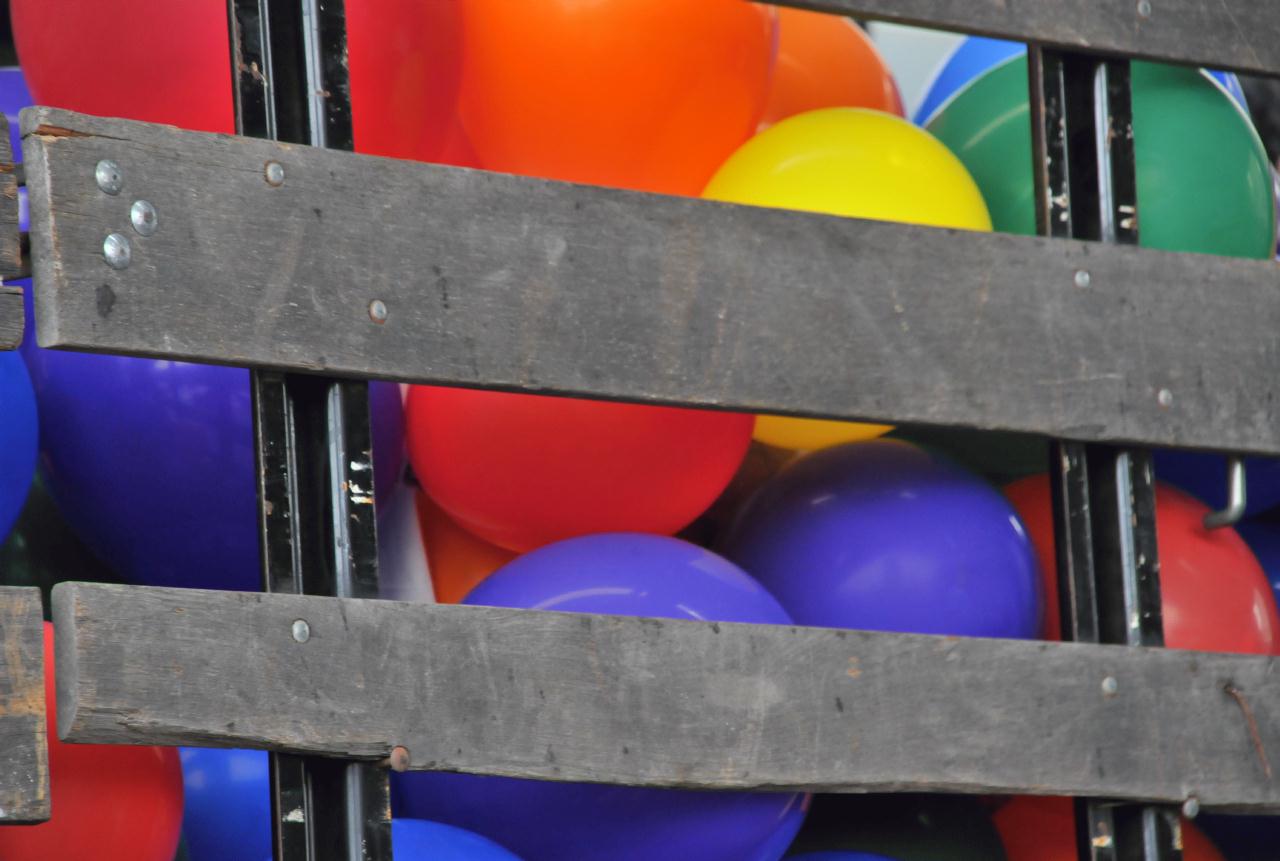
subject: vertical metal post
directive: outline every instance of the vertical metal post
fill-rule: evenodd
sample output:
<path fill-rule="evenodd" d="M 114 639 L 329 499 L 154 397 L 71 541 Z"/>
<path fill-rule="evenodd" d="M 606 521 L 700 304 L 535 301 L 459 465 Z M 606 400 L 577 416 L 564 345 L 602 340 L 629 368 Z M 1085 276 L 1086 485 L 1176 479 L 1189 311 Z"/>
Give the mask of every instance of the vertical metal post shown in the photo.
<path fill-rule="evenodd" d="M 373 501 L 372 443 L 366 383 L 255 370 L 252 377 L 264 591 L 366 598 L 377 598 L 377 540 Z M 343 0 L 228 0 L 237 131 L 241 134 L 303 144 L 350 150 L 353 145 Z M 279 861 L 383 861 L 391 858 L 389 791 L 386 770 L 371 764 L 271 754 L 271 774 L 274 857 Z M 289 182 L 285 168 L 279 181 Z"/>
<path fill-rule="evenodd" d="M 1154 478 L 1150 452 L 1059 440 L 1052 446 L 1050 470 L 1053 498 L 1063 639 L 1135 646 L 1163 646 L 1163 635 L 1156 535 Z M 1139 239 L 1129 61 L 1030 47 L 1029 60 L 1038 230 L 1044 236 L 1133 244 Z M 1116 804 L 1100 799 L 1078 799 L 1075 806 L 1080 861 L 1181 861 L 1178 812 L 1154 807 Z M 1100 679 L 1099 696 L 1123 696 L 1120 679 Z M 1090 272 L 1073 273 L 1074 289 L 1092 289 Z"/>

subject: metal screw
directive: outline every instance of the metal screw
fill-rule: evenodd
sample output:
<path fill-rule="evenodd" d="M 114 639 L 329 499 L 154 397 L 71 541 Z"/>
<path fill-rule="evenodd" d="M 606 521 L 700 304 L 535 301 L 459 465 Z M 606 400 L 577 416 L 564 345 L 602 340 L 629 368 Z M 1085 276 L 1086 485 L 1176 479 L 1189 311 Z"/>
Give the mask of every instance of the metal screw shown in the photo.
<path fill-rule="evenodd" d="M 381 299 L 376 299 L 369 303 L 368 311 L 370 319 L 375 323 L 382 324 L 386 322 L 388 315 L 388 310 L 386 305 Z"/>
<path fill-rule="evenodd" d="M 1173 394 L 1168 388 L 1163 388 L 1158 391 L 1157 398 L 1158 402 L 1161 407 L 1168 408 L 1172 405 L 1173 399 Z"/>
<path fill-rule="evenodd" d="M 1075 286 L 1082 289 L 1086 289 L 1090 287 L 1091 283 L 1091 274 L 1086 270 L 1079 270 L 1075 273 L 1074 280 Z"/>
<path fill-rule="evenodd" d="M 99 160 L 95 168 L 95 179 L 100 190 L 110 195 L 116 195 L 121 191 L 123 184 L 123 175 L 117 163 L 109 159 Z"/>
<path fill-rule="evenodd" d="M 304 620 L 300 619 L 294 621 L 292 625 L 292 636 L 295 641 L 299 643 L 304 643 L 308 641 L 310 637 L 310 629 L 309 624 Z"/>
<path fill-rule="evenodd" d="M 391 770 L 402 773 L 408 770 L 410 765 L 410 755 L 408 749 L 402 746 L 395 746 L 391 751 L 387 763 Z"/>
<path fill-rule="evenodd" d="M 143 236 L 152 236 L 158 228 L 158 216 L 155 207 L 146 200 L 139 200 L 133 203 L 130 212 L 130 218 L 133 226 L 137 233 Z"/>
<path fill-rule="evenodd" d="M 1183 817 L 1189 820 L 1196 818 L 1200 811 L 1200 804 L 1198 800 L 1195 796 L 1190 796 L 1184 802 L 1182 806 L 1182 813 Z"/>
<path fill-rule="evenodd" d="M 1117 695 L 1118 690 L 1118 682 L 1113 676 L 1106 676 L 1101 684 L 1102 692 L 1108 697 Z"/>
<path fill-rule="evenodd" d="M 279 162 L 271 161 L 266 163 L 264 173 L 266 182 L 273 187 L 277 187 L 283 184 L 285 177 L 285 172 L 283 167 Z"/>
<path fill-rule="evenodd" d="M 1140 0 L 1137 4 L 1137 12 L 1138 16 L 1145 19 L 1151 17 L 1152 13 L 1152 6 L 1149 0 Z"/>
<path fill-rule="evenodd" d="M 112 268 L 118 270 L 126 269 L 131 263 L 131 246 L 129 240 L 124 236 L 118 233 L 112 233 L 105 238 L 103 245 L 103 255 L 108 265 Z"/>

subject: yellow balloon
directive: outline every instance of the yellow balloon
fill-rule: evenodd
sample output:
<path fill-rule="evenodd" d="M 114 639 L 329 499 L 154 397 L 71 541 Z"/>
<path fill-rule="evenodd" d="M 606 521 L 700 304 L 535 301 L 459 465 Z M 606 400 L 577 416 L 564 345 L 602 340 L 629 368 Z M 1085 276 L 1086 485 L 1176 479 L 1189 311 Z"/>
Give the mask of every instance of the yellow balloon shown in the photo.
<path fill-rule="evenodd" d="M 790 117 L 753 137 L 724 163 L 705 189 L 703 196 L 712 200 L 862 218 L 983 231 L 991 231 L 991 220 L 980 190 L 959 159 L 926 131 L 896 116 L 868 109 L 830 108 Z M 808 450 L 873 438 L 891 430 L 889 426 L 769 416 L 757 418 L 755 439 L 779 447 Z"/>

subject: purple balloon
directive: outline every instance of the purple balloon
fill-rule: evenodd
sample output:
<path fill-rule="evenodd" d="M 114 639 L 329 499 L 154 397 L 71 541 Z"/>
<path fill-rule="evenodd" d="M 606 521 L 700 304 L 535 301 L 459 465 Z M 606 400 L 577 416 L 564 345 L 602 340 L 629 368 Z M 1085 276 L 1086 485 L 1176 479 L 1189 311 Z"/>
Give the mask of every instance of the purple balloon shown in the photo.
<path fill-rule="evenodd" d="M 1042 607 L 1040 579 L 1032 545 L 1012 507 L 996 489 L 946 458 L 898 440 L 846 444 L 809 454 L 787 467 L 757 491 L 735 519 L 725 540 L 725 553 L 769 589 L 800 625 L 968 636 L 1034 638 L 1040 634 Z"/>
<path fill-rule="evenodd" d="M 40 463 L 49 490 L 72 529 L 121 579 L 138 584 L 249 591 L 261 588 L 255 469 L 249 376 L 246 369 L 40 349 L 29 331 L 22 349 L 30 371 L 40 414 Z M 370 407 L 374 422 L 375 485 L 380 497 L 390 491 L 404 460 L 400 387 L 386 382 L 370 385 Z"/>
<path fill-rule="evenodd" d="M 803 821 L 809 797 L 801 794 L 702 793 L 418 772 L 391 775 L 395 816 L 431 819 L 468 829 L 494 840 L 529 861 L 569 861 L 604 858 L 614 861 L 646 861 L 657 858 L 696 858 L 700 861 L 773 861 L 783 856 Z M 791 621 L 777 601 L 748 575 L 716 554 L 677 539 L 641 534 L 602 534 L 561 541 L 521 556 L 490 576 L 466 597 L 465 604 L 735 622 L 787 624 Z M 540 720 L 536 709 L 529 714 L 530 723 Z"/>

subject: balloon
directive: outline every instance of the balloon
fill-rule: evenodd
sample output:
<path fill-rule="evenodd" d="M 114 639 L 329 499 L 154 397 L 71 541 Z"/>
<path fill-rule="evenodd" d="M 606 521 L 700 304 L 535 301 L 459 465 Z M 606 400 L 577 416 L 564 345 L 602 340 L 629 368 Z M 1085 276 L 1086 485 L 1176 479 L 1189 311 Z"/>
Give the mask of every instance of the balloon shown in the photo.
<path fill-rule="evenodd" d="M 22 348 L 32 374 L 41 416 L 40 458 L 48 488 L 69 524 L 105 563 L 127 581 L 149 585 L 250 590 L 261 588 L 254 453 L 248 370 L 244 369 L 40 349 L 29 337 Z M 402 462 L 401 404 L 398 386 L 387 383 L 370 384 L 370 409 L 374 419 L 375 479 L 380 498 L 390 488 Z"/>
<path fill-rule="evenodd" d="M 0 586 L 35 586 L 42 590 L 45 609 L 50 608 L 51 590 L 56 583 L 68 580 L 117 583 L 121 580 L 89 550 L 67 524 L 37 473 L 31 485 L 26 502 L 10 534 L 0 546 Z"/>
<path fill-rule="evenodd" d="M 418 519 L 430 574 L 437 601 L 441 603 L 458 603 L 478 584 L 495 571 L 515 558 L 516 554 L 478 538 L 461 527 L 424 494 L 416 493 Z"/>
<path fill-rule="evenodd" d="M 490 169 L 550 178 L 676 194 L 696 195 L 720 163 L 755 130 L 762 116 L 776 49 L 776 19 L 772 10 L 739 0 L 653 3 L 649 0 L 545 0 L 513 3 L 508 0 L 467 0 L 464 5 L 463 69 L 460 100 L 462 121 L 483 164 Z"/>
<path fill-rule="evenodd" d="M 21 357 L 16 352 L 0 352 L 0 417 L 0 484 L 0 541 L 9 533 L 23 507 L 35 470 L 38 435 L 36 403 L 27 369 Z"/>
<path fill-rule="evenodd" d="M 63 0 L 55 5 L 42 0 L 11 0 L 14 41 L 37 102 L 93 114 L 172 124 L 188 129 L 230 133 L 234 128 L 226 0 Z M 357 149 L 370 154 L 437 161 L 450 146 L 462 64 L 460 3 L 411 0 L 350 0 L 346 3 L 353 126 Z"/>
<path fill-rule="evenodd" d="M 845 216 L 989 231 L 991 223 L 980 192 L 959 161 L 931 136 L 902 119 L 879 112 L 853 108 L 832 108 L 791 117 L 756 136 L 733 155 L 715 175 L 703 193 L 706 198 L 736 203 L 812 211 Z M 769 416 L 761 416 L 754 437 L 761 442 L 785 448 L 808 450 L 877 437 L 890 429 L 886 426 Z"/>
<path fill-rule="evenodd" d="M 1270 259 L 1275 255 L 1276 218 L 1269 164 L 1265 150 L 1246 114 L 1212 80 L 1194 69 L 1135 62 L 1132 66 L 1133 106 L 1142 246 L 1167 250 Z M 983 190 L 996 230 L 1030 235 L 1036 233 L 1026 61 L 1022 57 L 990 70 L 953 97 L 930 121 L 927 128 L 958 155 Z"/>
<path fill-rule="evenodd" d="M 272 835 L 269 787 L 269 757 L 267 752 L 257 750 L 182 748 L 180 752 L 185 798 L 182 831 L 190 861 L 221 861 L 270 856 Z"/>
<path fill-rule="evenodd" d="M 438 820 L 472 830 L 502 844 L 529 861 L 569 861 L 600 858 L 622 861 L 661 858 L 697 858 L 703 861 L 773 861 L 783 855 L 803 817 L 808 796 L 795 794 L 705 793 L 418 772 L 392 775 L 393 810 L 397 816 Z M 592 535 L 560 542 L 521 556 L 488 578 L 467 596 L 465 604 L 640 616 L 777 624 L 788 624 L 788 615 L 761 586 L 729 562 L 708 551 L 674 538 L 626 533 Z"/>
<path fill-rule="evenodd" d="M 725 554 L 772 591 L 799 625 L 968 636 L 1034 638 L 1040 634 L 1041 588 L 1033 548 L 1011 507 L 994 488 L 948 460 L 901 441 L 876 441 L 848 444 L 813 453 L 788 465 L 746 504 L 724 541 Z"/>
<path fill-rule="evenodd" d="M 1020 478 L 1043 471 L 1049 461 L 1049 441 L 1044 437 L 1031 434 L 978 430 L 954 427 L 933 427 L 911 426 L 897 428 L 888 436 L 936 451 L 999 486 Z"/>
<path fill-rule="evenodd" d="M 1074 807 L 1069 798 L 1020 796 L 1010 801 L 995 814 L 994 820 L 1004 842 L 1009 861 L 1077 861 Z M 1182 820 L 1183 861 L 1223 861 L 1223 857 L 1208 839 L 1192 823 Z"/>
<path fill-rule="evenodd" d="M 1196 819 L 1197 824 L 1230 861 L 1274 861 L 1277 847 L 1280 843 L 1280 817 L 1259 815 L 1251 816 L 1216 814 L 1203 814 Z"/>
<path fill-rule="evenodd" d="M 1205 452 L 1161 450 L 1154 452 L 1155 471 L 1159 479 L 1174 485 L 1194 496 L 1215 510 L 1224 508 L 1227 503 L 1228 474 L 1226 456 Z M 1247 499 L 1246 516 L 1255 515 L 1280 505 L 1280 459 L 1257 457 L 1248 457 L 1245 461 Z"/>
<path fill-rule="evenodd" d="M 407 403 L 409 453 L 416 476 L 436 503 L 465 529 L 488 542 L 520 552 L 575 535 L 621 530 L 673 534 L 707 509 L 733 477 L 749 446 L 752 418 L 741 414 L 589 401 L 578 399 L 417 386 L 411 388 Z"/>
<path fill-rule="evenodd" d="M 913 116 L 916 124 L 927 125 L 948 100 L 978 77 L 995 67 L 1016 58 L 1026 58 L 1026 46 L 1020 43 L 974 36 L 959 43 L 936 73 L 919 108 Z M 1248 113 L 1248 104 L 1238 78 L 1232 73 L 1216 71 L 1203 73 L 1219 86 Z"/>
<path fill-rule="evenodd" d="M 1003 848 L 988 811 L 980 801 L 965 796 L 918 794 L 872 794 L 868 795 L 818 795 L 814 798 L 810 814 L 793 845 L 791 857 L 810 859 L 822 857 L 821 853 L 871 853 L 871 857 L 883 856 L 899 861 L 1006 861 Z"/>
<path fill-rule="evenodd" d="M 409 819 L 394 819 L 392 823 L 393 849 L 394 857 L 399 861 L 521 861 L 517 857 L 502 847 L 483 837 L 455 827 L 435 822 Z"/>
<path fill-rule="evenodd" d="M 789 856 L 800 861 L 895 861 L 895 859 L 889 859 L 884 856 L 858 852 L 848 852 L 836 850 L 809 853 Z"/>
<path fill-rule="evenodd" d="M 757 489 L 797 456 L 795 452 L 753 442 L 742 464 L 730 484 L 710 508 L 691 525 L 676 536 L 700 546 L 712 548 L 744 503 Z"/>
<path fill-rule="evenodd" d="M 1023 44 L 1002 40 L 976 36 L 966 38 L 957 44 L 938 69 L 927 87 L 922 102 L 913 116 L 916 123 L 925 127 L 943 105 L 960 90 L 989 70 L 1014 58 L 1025 57 L 1026 49 Z"/>
<path fill-rule="evenodd" d="M 924 91 L 937 69 L 957 44 L 964 39 L 964 35 L 871 20 L 865 26 L 891 69 L 902 93 L 908 116 L 912 116 L 924 95 Z"/>
<path fill-rule="evenodd" d="M 416 499 L 421 494 L 417 487 L 401 480 L 392 490 L 389 498 L 378 514 L 379 597 L 384 599 L 424 603 L 435 603 L 435 597 L 420 525 Z"/>
<path fill-rule="evenodd" d="M 0 858 L 11 861 L 171 861 L 178 844 L 183 808 L 182 774 L 177 753 L 173 748 L 134 746 L 66 744 L 57 739 L 52 625 L 45 623 L 44 641 L 45 693 L 49 727 L 47 735 L 52 813 L 50 821 L 35 826 L 0 826 Z"/>
<path fill-rule="evenodd" d="M 1244 540 L 1261 566 L 1276 598 L 1280 603 L 1280 519 L 1273 513 L 1266 517 L 1250 519 L 1237 524 L 1235 529 Z"/>
<path fill-rule="evenodd" d="M 762 124 L 768 126 L 800 113 L 828 107 L 866 107 L 902 116 L 904 111 L 898 87 L 883 58 L 865 32 L 848 18 L 786 7 L 778 8 L 779 45 L 776 64 Z"/>
<path fill-rule="evenodd" d="M 1205 530 L 1202 519 L 1209 509 L 1170 485 L 1158 484 L 1156 494 L 1156 514 L 1165 644 L 1171 648 L 1275 655 L 1280 644 L 1280 622 L 1270 586 L 1257 560 L 1233 528 Z M 1046 590 L 1045 639 L 1056 640 L 1061 638 L 1050 489 L 1047 474 L 1025 478 L 1005 488 L 1005 493 L 1019 513 L 1037 550 Z"/>

